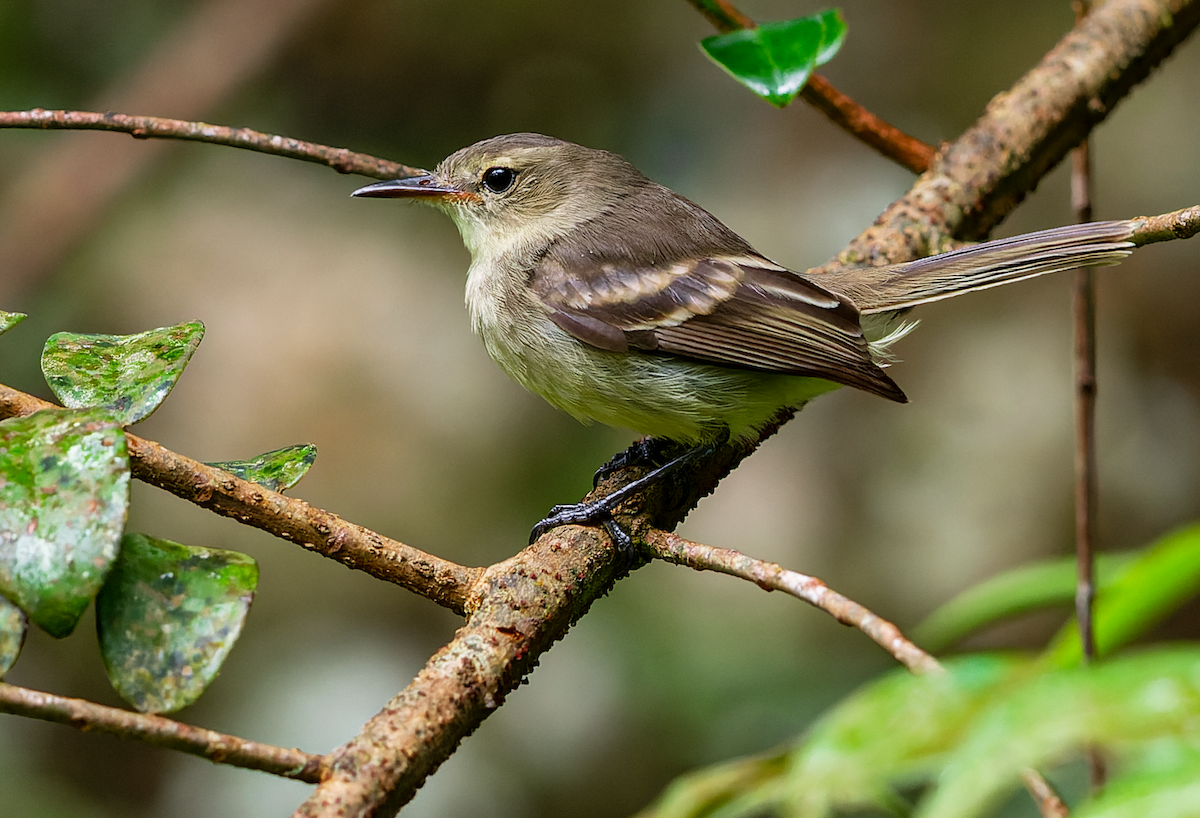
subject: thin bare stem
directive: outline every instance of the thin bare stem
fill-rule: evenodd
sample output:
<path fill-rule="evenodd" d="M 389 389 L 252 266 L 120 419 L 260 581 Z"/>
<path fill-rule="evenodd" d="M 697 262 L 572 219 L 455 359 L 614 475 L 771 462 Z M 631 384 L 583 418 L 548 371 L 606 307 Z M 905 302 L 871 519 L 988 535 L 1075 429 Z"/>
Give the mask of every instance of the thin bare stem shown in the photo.
<path fill-rule="evenodd" d="M 173 452 L 156 443 L 127 433 L 133 475 L 142 481 L 164 489 L 188 501 L 267 532 L 346 565 L 408 589 L 461 614 L 472 587 L 483 569 L 466 567 L 429 554 L 349 522 L 336 515 Z M 0 418 L 27 415 L 54 405 L 0 384 Z"/>
<path fill-rule="evenodd" d="M 934 147 L 907 134 L 878 117 L 838 90 L 823 76 L 813 73 L 800 93 L 800 97 L 825 115 L 833 122 L 881 154 L 916 173 L 921 173 L 929 168 L 936 151 Z M 757 23 L 726 0 L 688 0 L 721 33 L 755 28 Z"/>
<path fill-rule="evenodd" d="M 734 550 L 704 545 L 687 540 L 673 533 L 654 530 L 645 538 L 645 546 L 659 559 L 699 570 L 715 571 L 751 581 L 766 591 L 783 591 L 829 614 L 841 623 L 857 628 L 882 647 L 899 662 L 915 673 L 941 672 L 943 668 L 934 658 L 907 639 L 897 626 L 875 614 L 860 604 L 831 589 L 820 579 L 783 568 L 777 564 L 753 558 Z"/>
<path fill-rule="evenodd" d="M 356 174 L 379 179 L 390 179 L 422 173 L 419 169 L 341 148 L 335 148 L 244 128 L 211 125 L 206 123 L 118 113 L 34 109 L 26 111 L 0 111 L 0 128 L 17 128 L 59 130 L 95 130 L 127 133 L 138 139 L 154 138 L 193 141 L 239 148 L 294 159 L 322 164 L 344 174 Z"/>
<path fill-rule="evenodd" d="M 322 756 L 248 740 L 185 724 L 160 716 L 137 713 L 73 698 L 63 697 L 0 682 L 0 712 L 23 716 L 66 725 L 83 731 L 105 733 L 206 758 L 212 762 L 256 770 L 309 783 L 318 783 L 322 767 Z"/>
<path fill-rule="evenodd" d="M 1033 799 L 1042 818 L 1067 818 L 1069 811 L 1063 800 L 1044 777 L 1035 770 L 1027 769 L 1021 773 L 1022 782 Z"/>

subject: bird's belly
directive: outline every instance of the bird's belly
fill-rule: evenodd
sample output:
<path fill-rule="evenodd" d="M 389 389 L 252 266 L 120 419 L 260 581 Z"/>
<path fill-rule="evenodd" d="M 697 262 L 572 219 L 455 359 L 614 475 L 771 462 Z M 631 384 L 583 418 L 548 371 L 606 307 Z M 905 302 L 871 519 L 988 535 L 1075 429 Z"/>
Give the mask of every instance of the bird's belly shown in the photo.
<path fill-rule="evenodd" d="M 684 442 L 696 442 L 714 438 L 726 427 L 734 437 L 744 436 L 771 420 L 782 407 L 798 407 L 817 395 L 835 388 L 836 384 L 819 379 L 716 366 L 674 356 L 634 352 L 612 352 L 590 347 L 545 319 L 532 326 L 519 327 L 490 321 L 477 327 L 492 358 L 518 383 L 584 422 L 599 421 L 607 425 Z"/>

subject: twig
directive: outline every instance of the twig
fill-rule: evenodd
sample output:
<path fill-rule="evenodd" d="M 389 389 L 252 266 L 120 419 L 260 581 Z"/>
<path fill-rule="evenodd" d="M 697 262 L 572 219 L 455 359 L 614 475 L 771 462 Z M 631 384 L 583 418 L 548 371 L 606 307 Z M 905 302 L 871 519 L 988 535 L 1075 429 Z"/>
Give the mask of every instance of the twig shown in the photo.
<path fill-rule="evenodd" d="M 767 591 L 780 590 L 828 613 L 840 622 L 857 628 L 882 647 L 899 662 L 915 673 L 941 672 L 943 668 L 932 656 L 908 640 L 894 624 L 878 616 L 860 604 L 834 591 L 819 579 L 783 568 L 777 564 L 749 557 L 737 551 L 695 543 L 673 533 L 654 530 L 645 539 L 645 546 L 659 559 L 700 570 L 710 570 L 746 579 Z"/>
<path fill-rule="evenodd" d="M 400 585 L 462 615 L 467 598 L 482 569 L 465 567 L 429 554 L 349 522 L 336 515 L 173 452 L 156 443 L 127 433 L 133 476 L 219 514 L 260 529 L 372 576 Z M 29 414 L 54 405 L 0 384 L 0 418 Z"/>
<path fill-rule="evenodd" d="M 829 118 L 832 122 L 881 154 L 915 173 L 922 173 L 930 167 L 935 153 L 935 148 L 889 124 L 838 90 L 823 76 L 813 73 L 800 93 L 800 97 Z M 688 0 L 721 33 L 757 27 L 755 21 L 743 13 L 726 0 Z"/>
<path fill-rule="evenodd" d="M 1021 773 L 1022 782 L 1033 799 L 1042 818 L 1067 818 L 1069 811 L 1066 805 L 1058 794 L 1044 777 L 1035 770 L 1027 769 Z"/>
<path fill-rule="evenodd" d="M 1082 663 L 1089 664 L 1095 660 L 1096 648 L 1094 625 L 1096 520 L 1098 512 L 1098 482 L 1095 422 L 1098 388 L 1096 364 L 1096 300 L 1095 271 L 1089 267 L 1075 270 L 1072 293 L 1075 357 L 1075 507 L 1077 571 L 1076 614 L 1081 644 Z M 1091 156 L 1090 139 L 1085 139 L 1072 153 L 1071 199 L 1076 221 L 1083 224 L 1093 219 Z M 1099 746 L 1090 746 L 1087 752 L 1090 783 L 1093 794 L 1098 793 L 1106 780 L 1106 766 Z M 1072 0 L 1077 26 L 1091 12 L 1091 0 Z"/>
<path fill-rule="evenodd" d="M 1131 220 L 1135 223 L 1129 240 L 1139 246 L 1164 241 L 1191 238 L 1200 232 L 1200 204 L 1176 211 L 1156 216 L 1139 217 Z"/>
<path fill-rule="evenodd" d="M 247 128 L 237 128 L 149 116 L 138 116 L 119 113 L 32 109 L 27 111 L 0 112 L 0 128 L 15 128 L 69 130 L 95 130 L 127 133 L 139 139 L 154 138 L 194 141 L 245 149 L 283 157 L 322 164 L 344 174 L 356 174 L 379 179 L 389 179 L 420 174 L 420 169 L 342 148 L 335 148 L 292 138 L 264 133 Z"/>
<path fill-rule="evenodd" d="M 206 758 L 212 762 L 262 771 L 308 783 L 318 783 L 323 761 L 322 756 L 248 740 L 185 724 L 161 716 L 142 714 L 97 704 L 84 700 L 59 696 L 0 682 L 0 712 L 44 720 L 70 726 L 83 731 L 105 733 Z"/>

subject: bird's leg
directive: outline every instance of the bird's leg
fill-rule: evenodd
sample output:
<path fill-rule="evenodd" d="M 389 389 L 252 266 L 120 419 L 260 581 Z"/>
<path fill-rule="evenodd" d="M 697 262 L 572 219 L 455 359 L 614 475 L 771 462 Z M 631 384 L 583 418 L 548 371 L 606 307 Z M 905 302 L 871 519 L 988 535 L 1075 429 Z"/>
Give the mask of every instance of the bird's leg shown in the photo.
<path fill-rule="evenodd" d="M 613 539 L 616 546 L 630 561 L 633 556 L 633 542 L 631 536 L 612 519 L 612 510 L 632 495 L 673 475 L 683 466 L 710 455 L 728 440 L 728 432 L 715 440 L 689 448 L 641 477 L 630 482 L 608 495 L 595 501 L 554 506 L 550 514 L 533 527 L 530 538 L 530 544 L 551 529 L 562 525 L 602 523 Z M 642 446 L 652 440 L 655 451 L 660 453 L 665 442 L 649 438 L 635 444 L 600 470 L 607 473 L 630 464 L 630 457 L 644 458 L 647 450 Z"/>

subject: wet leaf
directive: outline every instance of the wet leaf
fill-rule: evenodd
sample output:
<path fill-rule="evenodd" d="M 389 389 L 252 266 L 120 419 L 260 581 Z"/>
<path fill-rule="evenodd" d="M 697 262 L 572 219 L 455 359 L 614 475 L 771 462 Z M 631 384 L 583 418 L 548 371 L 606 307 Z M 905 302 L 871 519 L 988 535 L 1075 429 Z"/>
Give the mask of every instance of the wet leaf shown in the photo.
<path fill-rule="evenodd" d="M 307 472 L 314 462 L 317 455 L 317 448 L 311 444 L 299 444 L 263 454 L 250 460 L 210 462 L 207 465 L 227 471 L 240 478 L 256 483 L 274 491 L 283 491 L 295 485 Z"/>
<path fill-rule="evenodd" d="M 738 81 L 772 104 L 782 108 L 789 104 L 801 90 L 816 66 L 825 63 L 835 55 L 844 41 L 846 27 L 839 10 L 830 9 L 811 16 L 784 21 L 764 23 L 755 28 L 743 29 L 706 38 L 700 44 L 706 54 Z"/>
<path fill-rule="evenodd" d="M 18 657 L 23 644 L 28 627 L 28 619 L 22 610 L 0 595 L 0 679 L 10 669 Z"/>
<path fill-rule="evenodd" d="M 142 712 L 171 712 L 196 701 L 216 675 L 240 633 L 257 585 L 258 569 L 254 559 L 236 552 L 187 546 L 132 533 L 123 537 L 120 557 L 97 600 L 97 625 L 104 662 L 113 686 L 122 697 Z"/>
<path fill-rule="evenodd" d="M 117 414 L 123 427 L 145 419 L 159 406 L 171 390 L 202 339 L 204 328 L 202 322 L 197 321 L 127 336 L 82 334 L 61 332 L 51 336 L 46 343 L 42 358 L 42 369 L 48 384 L 66 407 L 98 406 L 108 408 Z"/>
<path fill-rule="evenodd" d="M 128 505 L 130 475 L 125 436 L 110 412 L 100 409 L 51 409 L 0 422 L 0 592 L 24 610 L 32 621 L 57 638 L 71 633 L 84 609 L 100 589 L 116 555 Z"/>
<path fill-rule="evenodd" d="M 2 334 L 15 326 L 26 318 L 26 314 L 20 313 L 6 312 L 0 309 L 0 334 Z"/>

